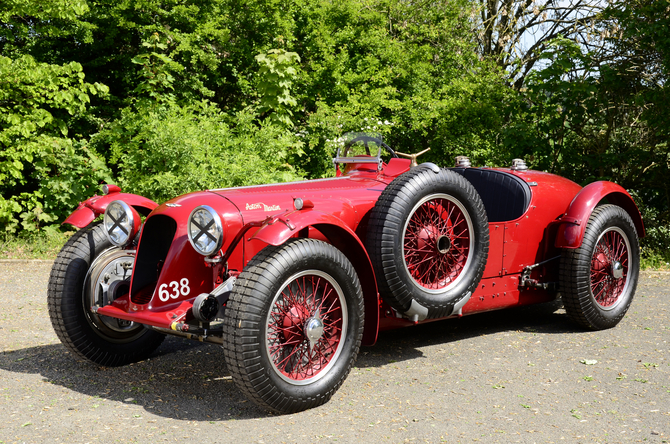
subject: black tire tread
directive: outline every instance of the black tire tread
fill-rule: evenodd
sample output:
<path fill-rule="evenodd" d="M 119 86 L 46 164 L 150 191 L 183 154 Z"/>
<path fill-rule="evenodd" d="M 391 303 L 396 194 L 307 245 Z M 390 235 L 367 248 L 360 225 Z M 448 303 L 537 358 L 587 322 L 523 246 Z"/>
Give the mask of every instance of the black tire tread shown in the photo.
<path fill-rule="evenodd" d="M 94 257 L 109 243 L 105 236 L 99 223 L 94 223 L 76 232 L 66 243 L 58 254 L 51 269 L 47 293 L 48 311 L 55 332 L 62 343 L 78 357 L 103 366 L 119 366 L 145 359 L 163 342 L 165 335 L 148 330 L 139 338 L 132 343 L 106 345 L 87 322 L 80 303 L 83 280 Z"/>
<path fill-rule="evenodd" d="M 419 166 L 396 178 L 382 193 L 371 213 L 367 231 L 366 246 L 376 274 L 379 292 L 386 302 L 401 313 L 408 309 L 413 299 L 411 289 L 401 279 L 396 268 L 392 262 L 398 253 L 394 245 L 391 233 L 401 231 L 403 222 L 403 214 L 399 208 L 405 208 L 410 205 L 412 197 L 422 193 L 422 189 L 436 182 L 448 181 L 464 192 L 474 208 L 472 219 L 473 225 L 479 224 L 483 235 L 481 241 L 484 245 L 483 250 L 484 259 L 477 266 L 470 284 L 463 295 L 474 290 L 481 279 L 487 262 L 489 243 L 489 230 L 484 205 L 474 187 L 461 175 L 443 169 L 436 175 L 431 168 Z M 430 310 L 428 318 L 440 318 L 450 315 L 457 299 L 441 305 L 420 302 Z"/>
<path fill-rule="evenodd" d="M 269 302 L 264 299 L 262 293 L 268 294 L 273 283 L 281 279 L 282 270 L 299 260 L 309 264 L 305 259 L 319 255 L 343 268 L 358 290 L 356 301 L 348 301 L 351 305 L 349 309 L 362 320 L 364 316 L 364 307 L 362 293 L 354 268 L 342 253 L 333 247 L 320 241 L 312 239 L 291 239 L 281 246 L 268 246 L 251 259 L 236 281 L 233 291 L 228 301 L 224 323 L 224 354 L 227 367 L 238 387 L 247 397 L 261 406 L 280 413 L 292 413 L 312 408 L 327 402 L 343 383 L 350 371 L 358 353 L 363 332 L 363 322 L 359 324 L 352 357 L 336 384 L 327 391 L 312 397 L 295 397 L 277 390 L 265 373 L 272 370 L 263 367 L 259 349 L 265 345 L 258 341 L 258 334 L 264 327 Z"/>
<path fill-rule="evenodd" d="M 600 330 L 613 327 L 618 324 L 625 315 L 632 302 L 637 282 L 639 267 L 639 239 L 633 223 L 628 213 L 620 207 L 608 204 L 596 207 L 589 219 L 581 246 L 576 249 L 563 249 L 560 262 L 559 283 L 563 302 L 566 312 L 572 321 L 586 329 L 595 330 Z M 630 287 L 631 296 L 615 317 L 605 318 L 591 301 L 590 292 L 590 272 L 591 256 L 602 228 L 606 226 L 612 218 L 628 226 L 634 237 L 629 240 L 633 251 L 629 252 L 630 269 L 629 276 L 631 280 Z"/>

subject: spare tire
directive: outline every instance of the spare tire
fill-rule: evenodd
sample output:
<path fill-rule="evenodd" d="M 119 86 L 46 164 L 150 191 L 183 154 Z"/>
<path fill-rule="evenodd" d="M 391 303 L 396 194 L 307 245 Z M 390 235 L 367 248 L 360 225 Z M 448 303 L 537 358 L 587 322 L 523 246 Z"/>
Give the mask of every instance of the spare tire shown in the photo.
<path fill-rule="evenodd" d="M 366 246 L 374 267 L 380 294 L 385 301 L 398 311 L 414 321 L 430 318 L 441 318 L 453 314 L 455 304 L 466 302 L 480 281 L 487 261 L 489 238 L 488 222 L 484 205 L 478 193 L 466 179 L 457 173 L 424 163 L 394 179 L 382 193 L 371 213 L 367 231 Z"/>

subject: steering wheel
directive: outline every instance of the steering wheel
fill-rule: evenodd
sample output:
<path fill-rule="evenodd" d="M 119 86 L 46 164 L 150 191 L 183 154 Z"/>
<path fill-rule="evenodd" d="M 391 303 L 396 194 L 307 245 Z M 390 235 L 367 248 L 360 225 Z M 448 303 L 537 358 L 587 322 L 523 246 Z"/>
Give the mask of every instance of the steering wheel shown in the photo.
<path fill-rule="evenodd" d="M 394 150 L 385 143 L 380 139 L 372 136 L 365 135 L 361 135 L 347 142 L 344 147 L 342 153 L 342 157 L 347 157 L 348 152 L 353 145 L 358 142 L 363 142 L 367 155 L 371 156 L 369 147 L 368 143 L 373 142 L 377 144 L 382 147 L 390 153 L 391 157 L 396 158 L 398 157 Z"/>

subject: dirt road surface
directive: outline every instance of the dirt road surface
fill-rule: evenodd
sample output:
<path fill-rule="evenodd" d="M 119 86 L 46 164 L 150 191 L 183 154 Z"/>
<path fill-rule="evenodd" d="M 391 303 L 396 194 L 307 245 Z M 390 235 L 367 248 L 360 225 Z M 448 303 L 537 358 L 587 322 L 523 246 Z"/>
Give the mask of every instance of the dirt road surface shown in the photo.
<path fill-rule="evenodd" d="M 631 310 L 617 328 L 591 333 L 575 327 L 557 304 L 507 310 L 445 321 L 381 334 L 377 346 L 363 348 L 348 379 L 329 403 L 316 409 L 292 415 L 270 415 L 243 397 L 230 379 L 220 347 L 169 337 L 151 358 L 123 368 L 103 368 L 78 361 L 59 342 L 49 322 L 46 301 L 50 262 L 1 262 L 0 272 L 0 443 L 118 443 L 205 442 L 209 443 L 424 442 L 520 442 L 524 443 L 625 442 L 670 443 L 670 273 L 644 272 Z"/>

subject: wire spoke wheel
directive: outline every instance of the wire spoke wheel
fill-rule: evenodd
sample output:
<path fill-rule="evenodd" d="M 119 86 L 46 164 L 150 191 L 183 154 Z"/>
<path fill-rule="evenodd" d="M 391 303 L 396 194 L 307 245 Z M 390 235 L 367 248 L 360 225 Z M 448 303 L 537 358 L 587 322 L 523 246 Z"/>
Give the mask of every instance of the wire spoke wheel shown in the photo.
<path fill-rule="evenodd" d="M 412 278 L 415 284 L 428 291 L 443 291 L 456 283 L 469 262 L 473 239 L 472 230 L 472 222 L 461 204 L 452 197 L 444 194 L 429 195 L 416 205 L 407 221 L 404 231 L 403 254 L 407 271 Z"/>
<path fill-rule="evenodd" d="M 600 305 L 603 309 L 610 310 L 616 307 L 626 289 L 628 283 L 629 255 L 630 245 L 627 237 L 620 228 L 614 227 L 602 233 L 596 245 L 591 262 L 591 294 L 595 302 Z"/>
<path fill-rule="evenodd" d="M 283 245 L 265 247 L 250 260 L 236 281 L 226 307 L 224 322 L 224 353 L 227 367 L 240 390 L 260 406 L 282 413 L 294 413 L 326 403 L 341 385 L 350 371 L 358 353 L 363 334 L 365 311 L 363 295 L 356 271 L 347 257 L 334 246 L 316 239 L 288 239 Z"/>
<path fill-rule="evenodd" d="M 563 302 L 567 313 L 573 321 L 588 329 L 600 330 L 613 327 L 619 323 L 632 303 L 638 279 L 640 258 L 637 232 L 631 217 L 623 208 L 609 204 L 595 207 L 589 218 L 581 245 L 575 249 L 564 249 L 561 256 L 559 282 Z"/>
<path fill-rule="evenodd" d="M 394 179 L 382 193 L 371 213 L 367 230 L 366 246 L 374 269 L 380 294 L 387 303 L 410 320 L 436 319 L 452 315 L 465 304 L 480 281 L 487 261 L 489 244 L 489 227 L 485 208 L 479 195 L 470 182 L 456 172 L 420 164 Z"/>
<path fill-rule="evenodd" d="M 295 384 L 309 384 L 327 372 L 330 365 L 336 361 L 341 351 L 342 339 L 347 329 L 347 304 L 341 289 L 335 280 L 326 273 L 316 270 L 308 270 L 291 277 L 273 300 L 268 314 L 266 344 L 273 368 L 282 379 Z"/>

